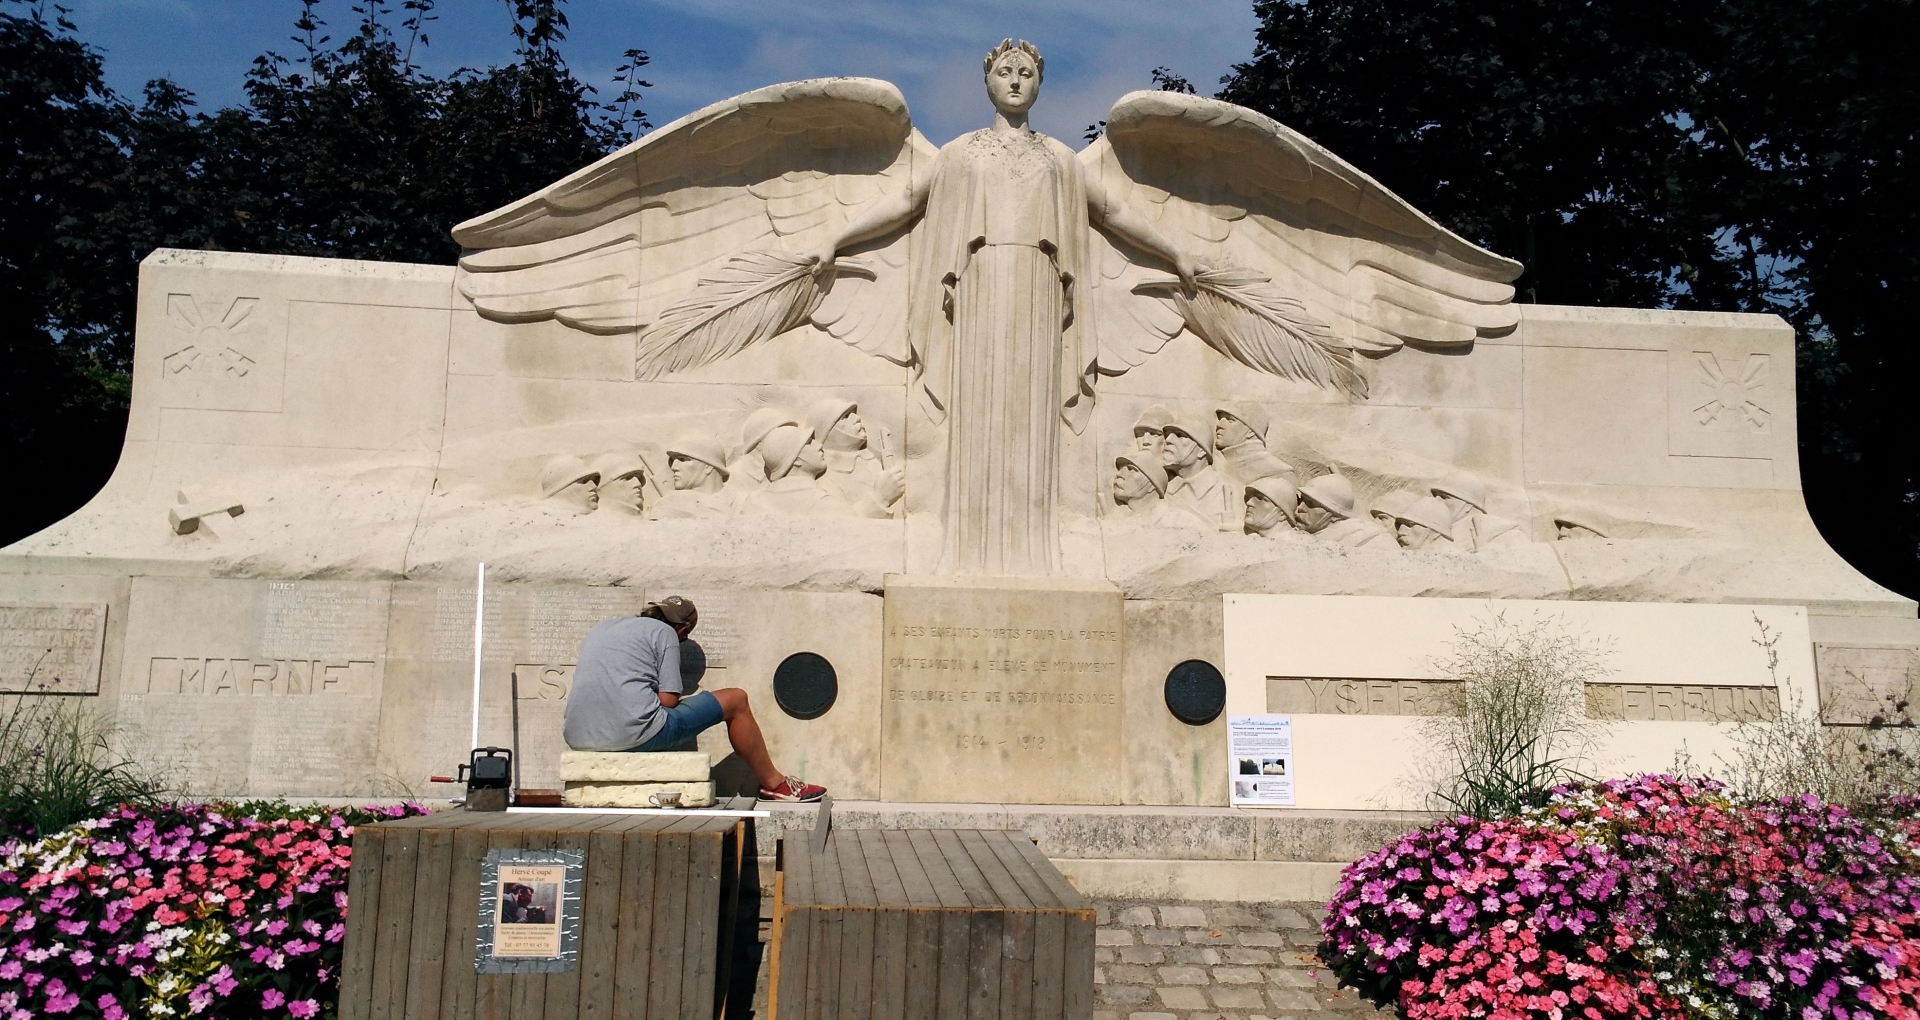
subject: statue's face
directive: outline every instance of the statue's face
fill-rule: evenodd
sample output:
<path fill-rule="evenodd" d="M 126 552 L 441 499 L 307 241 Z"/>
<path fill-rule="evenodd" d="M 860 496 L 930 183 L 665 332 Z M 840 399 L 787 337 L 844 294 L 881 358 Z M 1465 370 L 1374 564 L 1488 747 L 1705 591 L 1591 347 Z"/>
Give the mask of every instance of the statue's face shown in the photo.
<path fill-rule="evenodd" d="M 986 83 L 989 97 L 996 109 L 1004 113 L 1024 113 L 1030 110 L 1037 100 L 1040 84 L 1038 70 L 1026 53 L 1013 51 L 999 58 L 988 73 Z"/>
<path fill-rule="evenodd" d="M 824 441 L 826 448 L 838 451 L 848 451 L 861 449 L 867 445 L 869 437 L 863 421 L 857 411 L 849 411 L 834 424 Z"/>
<path fill-rule="evenodd" d="M 796 466 L 807 473 L 817 477 L 826 471 L 826 464 L 823 445 L 817 437 L 810 437 L 802 447 L 796 459 Z"/>
<path fill-rule="evenodd" d="M 599 482 L 597 476 L 590 475 L 570 484 L 555 494 L 555 499 L 572 508 L 578 513 L 589 513 L 597 508 L 599 500 L 598 490 Z"/>
<path fill-rule="evenodd" d="M 1164 434 L 1159 430 L 1146 427 L 1136 427 L 1134 431 L 1134 448 L 1150 454 L 1157 460 L 1161 457 L 1164 445 Z"/>
<path fill-rule="evenodd" d="M 1317 533 L 1325 528 L 1335 520 L 1335 514 L 1303 498 L 1298 503 L 1299 522 L 1301 529 L 1309 533 Z"/>
<path fill-rule="evenodd" d="M 1264 534 L 1286 523 L 1285 517 L 1280 508 L 1271 500 L 1261 493 L 1256 491 L 1245 494 L 1245 528 L 1249 533 Z"/>
<path fill-rule="evenodd" d="M 1438 494 L 1455 521 L 1461 520 L 1474 510 L 1471 504 L 1455 496 L 1443 494 Z"/>
<path fill-rule="evenodd" d="M 1138 468 L 1131 464 L 1122 464 L 1117 467 L 1112 484 L 1112 491 L 1116 503 L 1125 504 L 1145 498 L 1153 491 L 1151 481 Z"/>
<path fill-rule="evenodd" d="M 603 503 L 626 510 L 637 511 L 641 509 L 643 494 L 643 480 L 640 472 L 630 472 L 606 481 L 602 484 L 596 498 Z"/>
<path fill-rule="evenodd" d="M 697 488 L 710 478 L 714 470 L 712 466 L 701 461 L 685 457 L 669 457 L 669 466 L 673 481 L 673 485 L 676 490 L 685 490 Z"/>
<path fill-rule="evenodd" d="M 1165 463 L 1175 468 L 1190 466 L 1201 458 L 1201 449 L 1198 443 L 1183 432 L 1170 430 L 1165 433 L 1164 450 Z"/>
<path fill-rule="evenodd" d="M 1251 428 L 1237 418 L 1229 415 L 1216 415 L 1215 436 L 1215 446 L 1221 448 L 1239 445 L 1254 438 Z"/>
<path fill-rule="evenodd" d="M 1405 548 L 1416 549 L 1426 548 L 1441 537 L 1438 533 L 1424 526 L 1410 521 L 1402 520 L 1397 522 L 1396 535 L 1399 544 Z"/>

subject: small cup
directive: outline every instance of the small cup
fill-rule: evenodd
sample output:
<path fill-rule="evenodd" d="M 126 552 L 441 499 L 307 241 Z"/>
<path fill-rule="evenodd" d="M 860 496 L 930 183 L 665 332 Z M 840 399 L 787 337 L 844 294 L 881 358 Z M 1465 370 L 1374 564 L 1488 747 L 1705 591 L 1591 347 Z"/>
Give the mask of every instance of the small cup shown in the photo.
<path fill-rule="evenodd" d="M 648 801 L 652 806 L 660 808 L 679 808 L 683 794 L 679 791 L 662 791 L 648 795 Z"/>

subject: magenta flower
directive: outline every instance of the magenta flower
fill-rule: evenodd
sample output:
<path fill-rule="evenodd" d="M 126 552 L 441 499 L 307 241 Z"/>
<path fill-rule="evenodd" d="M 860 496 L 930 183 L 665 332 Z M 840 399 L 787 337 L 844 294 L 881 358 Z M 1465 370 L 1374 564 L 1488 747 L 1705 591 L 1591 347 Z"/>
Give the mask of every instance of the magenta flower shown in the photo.
<path fill-rule="evenodd" d="M 337 994 L 339 939 L 326 933 L 343 932 L 352 820 L 391 816 L 348 811 L 332 815 L 332 826 L 244 813 L 210 806 L 182 805 L 147 812 L 125 809 L 34 843 L 0 842 L 0 861 L 14 861 L 0 876 L 0 1020 L 78 1013 L 114 1020 L 152 1014 L 154 1004 L 136 999 L 132 1009 L 120 997 L 178 966 L 185 957 L 160 955 L 183 938 L 219 933 L 214 970 L 185 975 L 168 1007 L 176 1014 L 214 1020 L 253 1020 L 261 1015 L 253 996 L 272 990 L 288 1008 L 312 1018 Z"/>

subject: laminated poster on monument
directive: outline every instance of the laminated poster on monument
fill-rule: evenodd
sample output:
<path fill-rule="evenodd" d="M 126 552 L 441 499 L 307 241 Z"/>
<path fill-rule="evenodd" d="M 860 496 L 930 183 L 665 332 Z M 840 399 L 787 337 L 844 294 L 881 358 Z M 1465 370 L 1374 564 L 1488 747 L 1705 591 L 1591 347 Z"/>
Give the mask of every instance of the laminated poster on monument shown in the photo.
<path fill-rule="evenodd" d="M 1292 806 L 1295 802 L 1291 716 L 1261 714 L 1257 715 L 1230 715 L 1228 723 L 1228 754 L 1231 803 L 1235 806 Z"/>

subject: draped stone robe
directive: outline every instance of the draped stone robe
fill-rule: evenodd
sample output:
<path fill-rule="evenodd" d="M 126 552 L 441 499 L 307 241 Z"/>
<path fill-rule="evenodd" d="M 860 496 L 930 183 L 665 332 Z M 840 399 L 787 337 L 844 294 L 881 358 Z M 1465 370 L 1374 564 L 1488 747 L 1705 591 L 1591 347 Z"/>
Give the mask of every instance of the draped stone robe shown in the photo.
<path fill-rule="evenodd" d="M 1043 135 L 985 130 L 962 136 L 942 148 L 935 161 L 923 228 L 924 247 L 916 259 L 910 330 L 919 382 L 932 415 L 947 422 L 947 454 L 941 573 L 1020 576 L 1052 575 L 1060 570 L 1057 511 L 1062 422 L 1079 431 L 1091 409 L 1094 348 L 1085 287 L 1089 224 L 1085 180 L 1071 149 Z"/>

